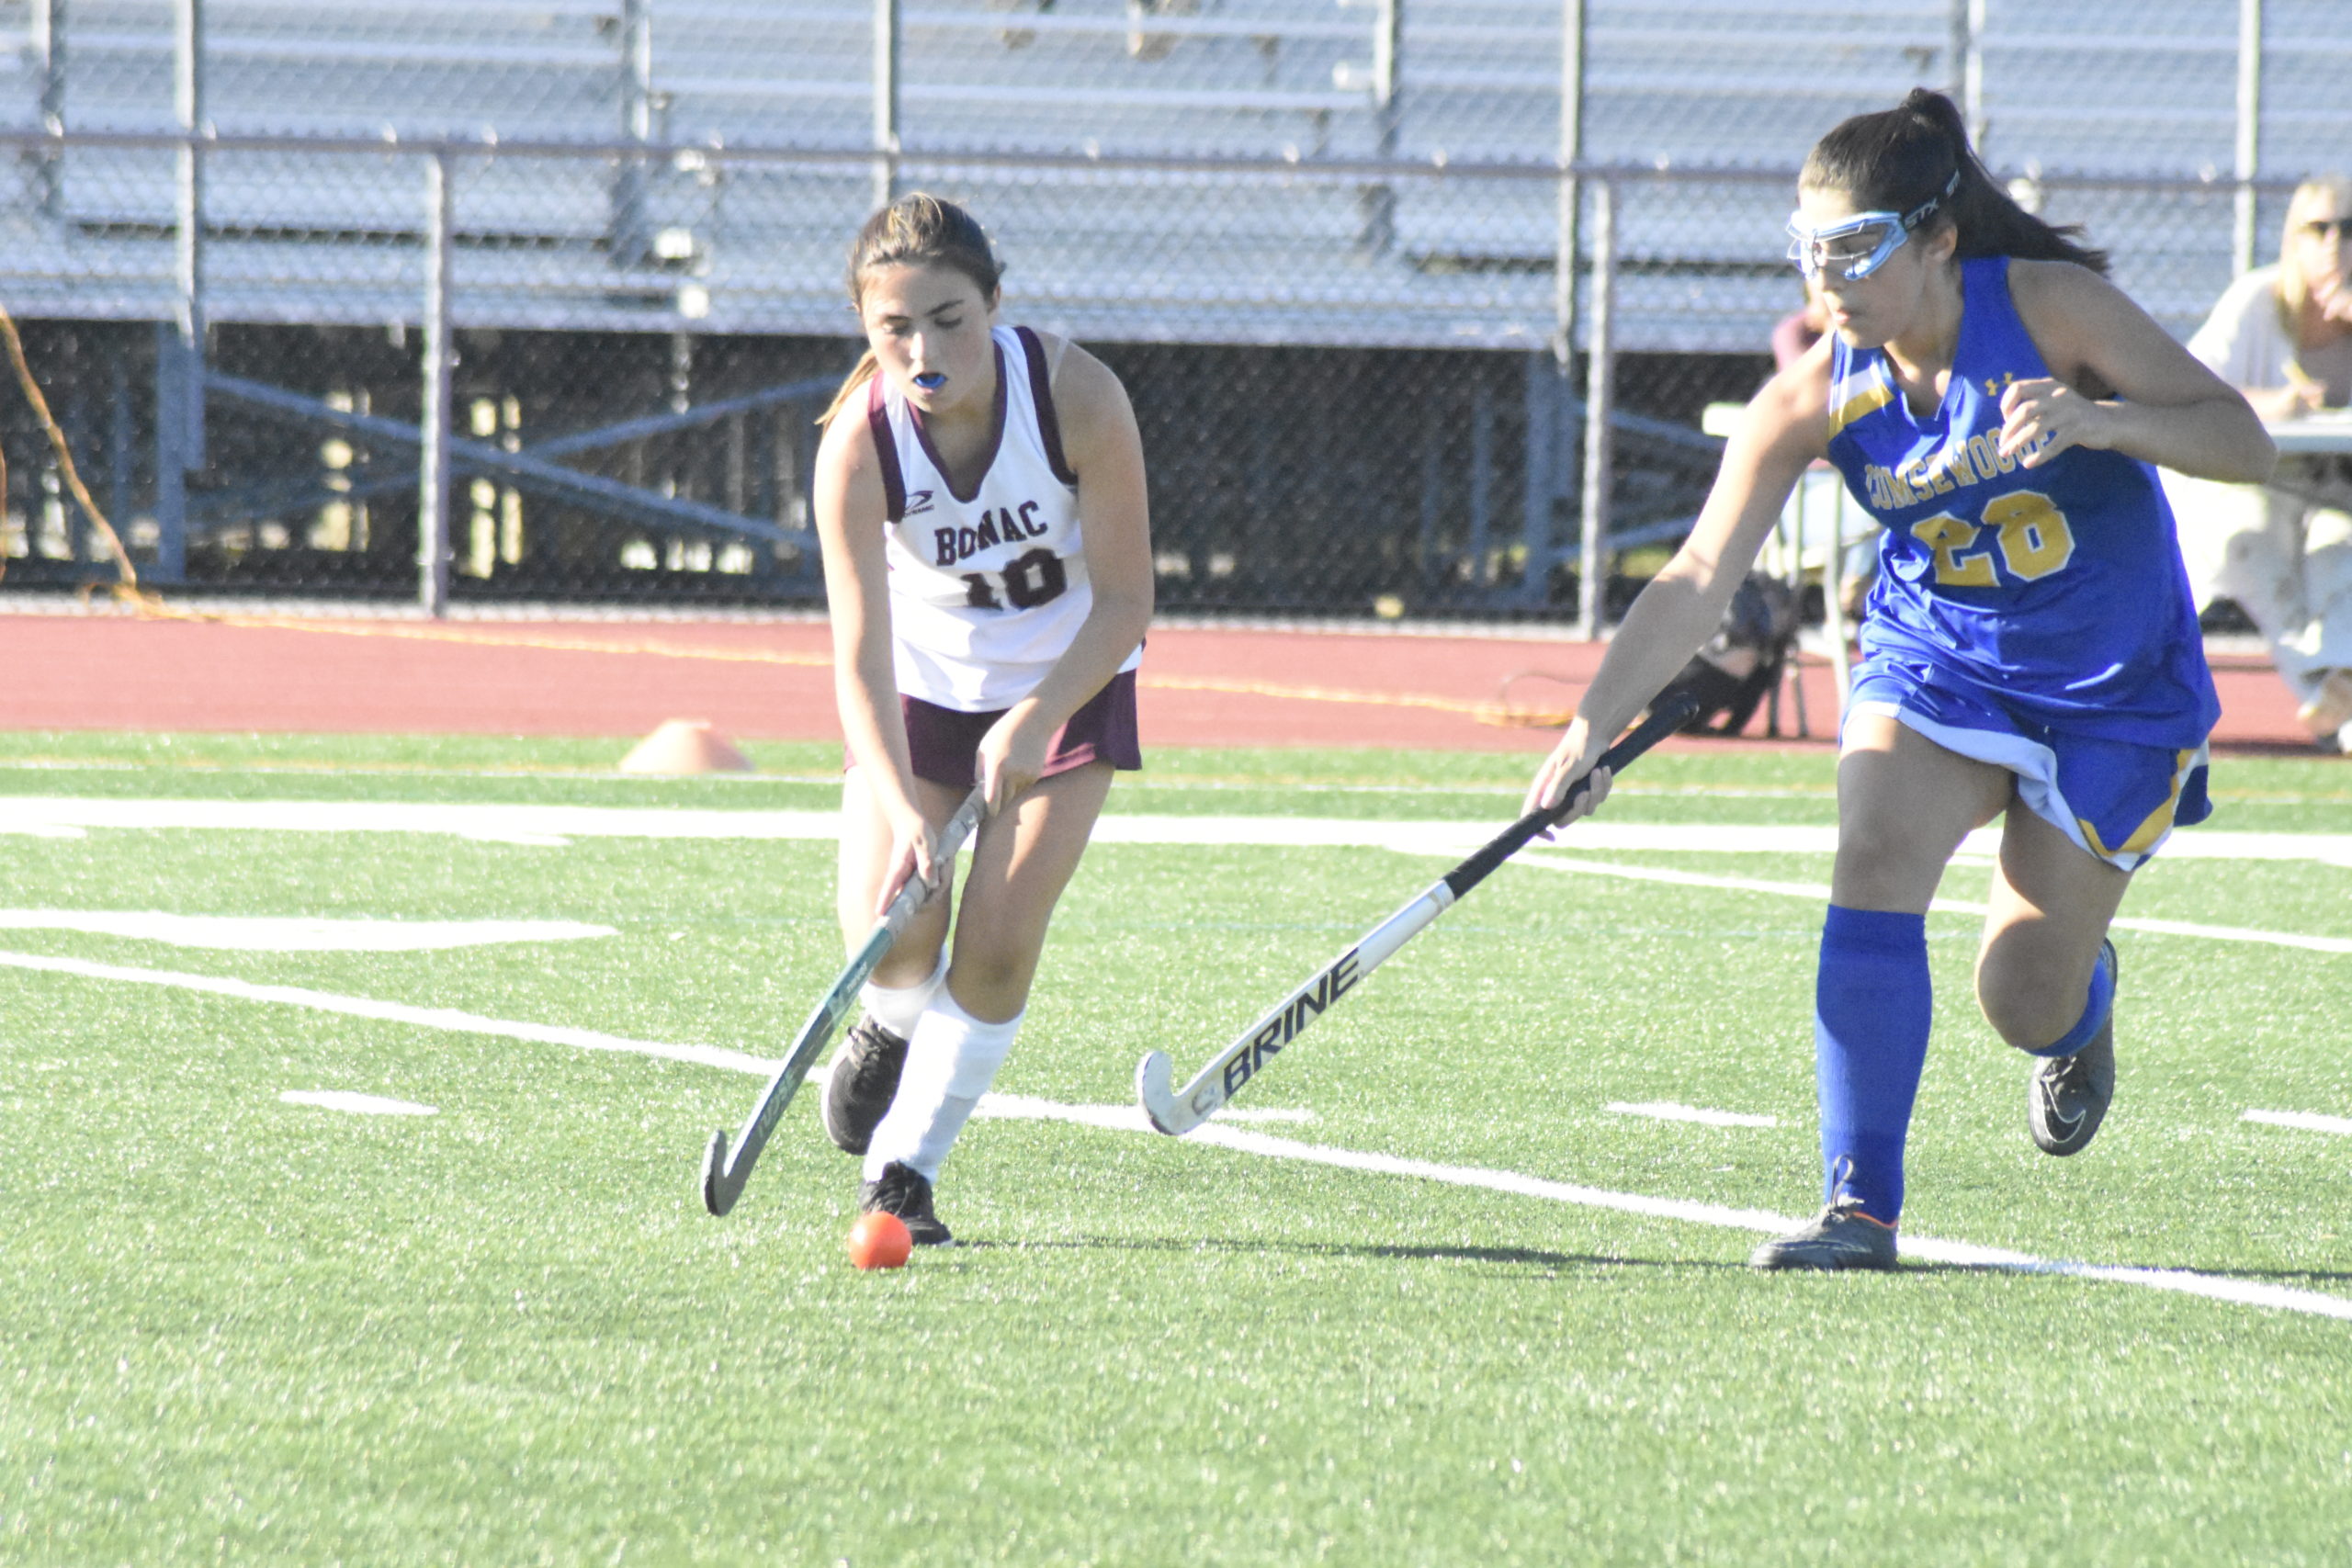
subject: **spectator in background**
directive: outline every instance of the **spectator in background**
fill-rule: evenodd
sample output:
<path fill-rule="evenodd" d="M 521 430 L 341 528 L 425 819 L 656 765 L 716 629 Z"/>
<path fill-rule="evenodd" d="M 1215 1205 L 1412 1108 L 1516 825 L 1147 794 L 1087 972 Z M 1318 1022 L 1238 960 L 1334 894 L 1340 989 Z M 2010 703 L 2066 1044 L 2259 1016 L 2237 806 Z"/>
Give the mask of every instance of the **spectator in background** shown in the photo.
<path fill-rule="evenodd" d="M 2268 488 L 2219 486 L 2167 473 L 2165 477 L 2177 512 L 2184 557 L 2200 604 L 2225 597 L 2240 606 L 2269 645 L 2275 665 L 2296 696 L 2300 718 L 2319 743 L 2352 750 L 2352 454 L 2283 457 Z M 2352 405 L 2352 287 L 2346 281 L 2346 226 L 2352 226 L 2352 177 L 2331 175 L 2306 180 L 2290 201 L 2279 264 L 2250 272 L 2227 289 L 2188 348 L 2244 395 L 2266 423 L 2281 423 Z"/>
<path fill-rule="evenodd" d="M 1777 372 L 1788 369 L 1818 342 L 1828 328 L 1827 312 L 1817 284 L 1811 278 L 1805 279 L 1804 307 L 1777 322 L 1770 340 Z"/>
<path fill-rule="evenodd" d="M 1828 313 L 1816 279 L 1804 278 L 1804 300 L 1801 309 L 1780 320 L 1770 340 L 1776 374 L 1786 371 L 1818 342 L 1828 329 Z M 1850 637 L 1858 636 L 1870 590 L 1877 576 L 1878 561 L 1873 528 L 1845 546 L 1839 603 Z M 1838 529 L 1843 534 L 1842 481 L 1832 480 L 1825 487 L 1829 491 L 1828 509 Z M 1826 461 L 1815 465 L 1813 471 L 1826 477 L 1835 472 Z"/>

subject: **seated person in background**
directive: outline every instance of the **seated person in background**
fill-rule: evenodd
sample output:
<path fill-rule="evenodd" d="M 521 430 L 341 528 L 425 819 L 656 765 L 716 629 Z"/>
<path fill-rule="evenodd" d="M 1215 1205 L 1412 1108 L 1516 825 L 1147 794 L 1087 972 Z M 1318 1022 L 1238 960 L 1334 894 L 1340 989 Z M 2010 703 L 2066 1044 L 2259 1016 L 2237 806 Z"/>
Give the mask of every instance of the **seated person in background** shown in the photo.
<path fill-rule="evenodd" d="M 2199 604 L 2225 597 L 2242 607 L 2269 646 L 2277 669 L 2297 697 L 2300 718 L 2318 741 L 2352 751 L 2352 454 L 2285 457 L 2267 489 L 2216 485 L 2165 473 L 2186 561 Z M 2352 404 L 2352 286 L 2346 282 L 2346 226 L 2352 226 L 2352 178 L 2335 175 L 2304 181 L 2290 201 L 2278 265 L 2251 271 L 2231 286 L 2188 346 L 2192 354 L 2241 391 L 2264 421 L 2276 424 Z"/>
<path fill-rule="evenodd" d="M 1804 301 L 1802 309 L 1779 321 L 1770 337 L 1776 372 L 1786 370 L 1815 344 L 1827 330 L 1827 311 L 1816 283 L 1809 278 L 1804 281 Z"/>
<path fill-rule="evenodd" d="M 1805 278 L 1803 308 L 1780 320 L 1770 339 L 1776 374 L 1788 369 L 1816 344 L 1828 329 L 1827 309 L 1815 278 Z M 1878 570 L 1873 528 L 1846 547 L 1839 604 L 1849 626 L 1849 637 L 1857 637 L 1867 597 Z M 1814 468 L 1826 482 L 1832 516 L 1841 516 L 1842 481 L 1834 480 L 1835 470 L 1824 462 Z"/>

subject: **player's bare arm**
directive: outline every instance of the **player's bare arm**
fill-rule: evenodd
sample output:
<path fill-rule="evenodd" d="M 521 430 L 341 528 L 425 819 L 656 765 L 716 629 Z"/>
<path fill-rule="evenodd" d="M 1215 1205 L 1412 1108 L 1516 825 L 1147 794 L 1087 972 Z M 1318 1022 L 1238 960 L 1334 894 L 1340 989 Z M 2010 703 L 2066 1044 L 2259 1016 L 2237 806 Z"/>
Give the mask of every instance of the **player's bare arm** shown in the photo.
<path fill-rule="evenodd" d="M 2108 449 L 2201 479 L 2255 484 L 2269 479 L 2277 450 L 2247 400 L 2196 358 L 2115 286 L 2086 269 L 2065 262 L 2019 259 L 2010 263 L 2010 288 L 2018 313 L 2053 372 L 2052 378 L 2014 384 L 2003 395 L 2002 452 L 2023 454 L 2026 468 L 2039 467 L 2071 446 Z M 2113 396 L 2095 399 L 2081 388 L 2111 388 Z"/>
<path fill-rule="evenodd" d="M 1052 370 L 1052 396 L 1060 423 L 1065 458 L 1077 477 L 1083 553 L 1092 596 L 1089 615 L 1050 673 L 980 742 L 979 756 L 990 811 L 999 809 L 1035 780 L 1052 736 L 1115 674 L 1144 637 L 1154 604 L 1144 457 L 1139 432 L 1126 391 L 1110 368 L 1082 348 L 1041 333 Z"/>
<path fill-rule="evenodd" d="M 1808 464 L 1823 455 L 1829 434 L 1827 410 L 1830 340 L 1826 339 L 1767 385 L 1749 404 L 1727 445 L 1713 485 L 1687 541 L 1630 608 L 1565 735 L 1538 772 L 1523 803 L 1526 810 L 1559 805 L 1577 780 L 1591 771 L 1600 752 L 1643 710 L 1710 636 Z M 1609 780 L 1597 775 L 1581 808 L 1568 821 L 1588 814 L 1606 798 Z"/>
<path fill-rule="evenodd" d="M 865 775 L 866 786 L 890 822 L 894 840 L 891 865 L 876 896 L 877 916 L 910 875 L 934 878 L 934 829 L 917 803 L 892 660 L 885 545 L 887 504 L 879 461 L 866 420 L 846 412 L 830 423 L 820 446 L 814 468 L 813 502 L 827 590 L 838 710 L 845 741 Z"/>

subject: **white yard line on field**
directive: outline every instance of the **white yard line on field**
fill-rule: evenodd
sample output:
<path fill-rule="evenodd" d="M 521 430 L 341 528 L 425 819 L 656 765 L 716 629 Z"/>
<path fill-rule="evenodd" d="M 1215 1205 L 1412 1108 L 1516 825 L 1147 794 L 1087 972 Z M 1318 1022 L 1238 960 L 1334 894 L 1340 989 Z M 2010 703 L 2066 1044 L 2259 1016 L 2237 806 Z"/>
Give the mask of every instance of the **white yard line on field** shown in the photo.
<path fill-rule="evenodd" d="M 617 935 L 613 927 L 564 920 L 457 920 L 201 915 L 183 915 L 154 911 L 36 909 L 0 909 L 0 930 L 60 930 L 221 951 L 378 953 L 443 951 L 473 946 L 582 940 Z"/>
<path fill-rule="evenodd" d="M 1688 1106 L 1672 1102 L 1612 1102 L 1606 1103 L 1605 1110 L 1617 1114 L 1719 1126 L 1770 1128 L 1777 1126 L 1777 1119 L 1771 1115 L 1746 1113 Z"/>
<path fill-rule="evenodd" d="M 1629 880 L 1792 897 L 1826 903 L 1829 886 L 1742 877 L 1587 860 L 1542 852 L 1528 852 L 1510 863 L 1532 868 Z M 2318 936 L 2127 916 L 2113 919 L 2111 929 L 2237 942 L 2272 945 L 2330 953 L 2352 953 L 2352 938 Z M 1939 914 L 1984 915 L 1989 907 L 1981 901 L 1938 897 L 1930 908 Z"/>
<path fill-rule="evenodd" d="M 497 1020 L 447 1008 L 425 1008 L 286 986 L 255 984 L 234 979 L 0 951 L 0 966 L 71 975 L 85 978 L 146 985 L 212 994 L 242 1000 L 274 1003 L 447 1032 L 480 1034 L 673 1060 L 764 1076 L 773 1073 L 777 1064 L 729 1049 L 639 1041 L 581 1029 Z"/>
<path fill-rule="evenodd" d="M 1587 1207 L 1769 1235 L 1786 1233 L 1802 1222 L 1769 1212 L 1625 1193 L 1554 1181 L 1508 1171 L 1458 1166 L 1322 1146 L 1211 1123 L 1187 1135 L 1190 1140 L 1258 1156 L 1433 1181 Z M 2042 1258 L 2018 1252 L 1905 1235 L 1900 1247 L 1906 1258 L 1961 1266 L 2120 1283 L 2233 1303 L 2352 1321 L 2352 1298 L 2187 1270 L 2120 1267 Z M 1150 1131 L 1139 1108 L 1066 1105 L 1018 1096 L 990 1095 L 982 1100 L 978 1113 L 1003 1118 L 1063 1121 L 1125 1131 Z"/>
<path fill-rule="evenodd" d="M 2243 1121 L 2283 1126 L 2302 1130 L 2341 1135 L 2352 1135 L 2352 1119 L 2306 1112 L 2246 1110 L 2242 1116 Z"/>
<path fill-rule="evenodd" d="M 153 799 L 0 795 L 0 832 L 74 837 L 92 829 L 437 834 L 492 842 L 557 846 L 578 838 L 763 840 L 831 840 L 839 836 L 835 809 L 594 807 L 554 804 Z M 1501 820 L 1391 819 L 1109 813 L 1098 821 L 1095 842 L 1169 845 L 1379 848 L 1417 854 L 1466 855 L 1506 824 Z M 1828 825 L 1624 822 L 1612 816 L 1585 820 L 1563 830 L 1561 848 L 1591 852 L 1828 855 L 1835 852 L 1837 829 Z M 2163 858 L 2352 863 L 2352 833 L 2254 832 L 2189 829 L 2175 834 L 2164 847 Z M 1998 829 L 1990 827 L 1970 835 L 1962 852 L 1987 857 L 1998 850 Z"/>
<path fill-rule="evenodd" d="M 404 1100 L 345 1090 L 286 1090 L 277 1097 L 284 1103 L 338 1111 L 356 1114 L 402 1116 L 430 1116 L 437 1113 L 436 1108 Z"/>
<path fill-rule="evenodd" d="M 424 833 L 496 844 L 562 847 L 575 838 L 640 837 L 660 840 L 830 840 L 838 838 L 839 814 L 832 810 L 603 807 L 556 805 L 85 799 L 74 797 L 0 796 L 0 833 L 76 837 L 91 829 Z M 1485 843 L 1493 826 L 1453 821 L 1114 815 L 1102 817 L 1091 836 L 1096 843 L 1301 848 L 1370 848 L 1413 855 L 1458 858 Z M 1565 848 L 1602 852 L 1826 855 L 1835 852 L 1836 829 L 1804 825 L 1653 825 L 1589 819 L 1565 830 Z M 2188 831 L 2175 834 L 2163 850 L 2165 859 L 2319 863 L 2352 866 L 2352 834 Z M 1769 893 L 1826 901 L 1826 885 L 1748 878 L 1579 859 L 1536 849 L 1514 858 L 1514 865 L 1675 885 Z M 2126 916 L 2112 922 L 2118 930 L 2352 954 L 2352 938 L 2309 935 Z M 1962 852 L 1973 857 L 1997 850 L 1997 829 L 1972 833 Z M 1981 902 L 1939 897 L 1933 908 L 1939 913 L 1982 915 Z"/>
<path fill-rule="evenodd" d="M 164 987 L 461 1032 L 694 1063 L 765 1077 L 776 1064 L 729 1049 L 639 1041 L 588 1031 L 518 1021 L 280 986 L 0 952 L 0 965 L 93 979 Z M 1188 1142 L 1251 1155 L 1493 1190 L 1523 1197 L 1760 1234 L 1780 1234 L 1800 1223 L 1790 1215 L 1590 1188 L 1499 1170 L 1448 1165 L 1303 1143 L 1212 1122 L 1189 1134 Z M 1902 1242 L 1905 1257 L 1949 1264 L 2125 1284 L 2241 1304 L 2352 1321 L 2352 1298 L 2191 1271 L 2086 1264 L 1912 1235 Z M 1069 1105 L 1024 1096 L 991 1094 L 982 1100 L 978 1113 L 994 1118 L 1065 1122 L 1120 1132 L 1151 1133 L 1139 1107 Z"/>

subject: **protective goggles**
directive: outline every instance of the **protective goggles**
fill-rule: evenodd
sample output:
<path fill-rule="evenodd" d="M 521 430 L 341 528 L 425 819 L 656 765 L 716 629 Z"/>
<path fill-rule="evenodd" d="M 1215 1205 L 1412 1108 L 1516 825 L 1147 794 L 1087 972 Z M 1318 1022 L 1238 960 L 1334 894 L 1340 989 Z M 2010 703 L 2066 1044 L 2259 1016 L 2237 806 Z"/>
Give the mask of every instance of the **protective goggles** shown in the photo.
<path fill-rule="evenodd" d="M 1832 273 L 1848 281 L 1863 279 L 1882 266 L 1907 240 L 1911 231 L 1923 223 L 1959 186 L 1957 170 L 1943 190 L 1906 214 L 1889 210 L 1864 212 L 1816 226 L 1800 212 L 1792 215 L 1785 227 L 1791 241 L 1786 255 L 1808 279 Z"/>

